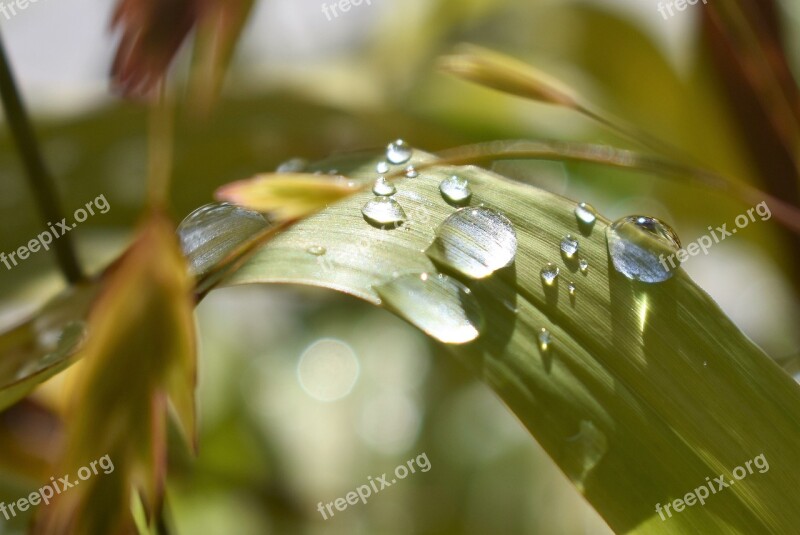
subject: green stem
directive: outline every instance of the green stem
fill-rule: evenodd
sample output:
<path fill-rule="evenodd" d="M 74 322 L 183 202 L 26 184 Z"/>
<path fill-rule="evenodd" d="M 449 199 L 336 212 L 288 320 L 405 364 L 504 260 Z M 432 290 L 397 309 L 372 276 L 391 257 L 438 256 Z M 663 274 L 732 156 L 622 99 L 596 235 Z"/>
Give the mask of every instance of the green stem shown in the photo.
<path fill-rule="evenodd" d="M 0 93 L 8 125 L 20 156 L 30 185 L 41 213 L 44 218 L 43 222 L 55 223 L 61 221 L 64 217 L 57 198 L 55 184 L 44 162 L 28 116 L 16 85 L 2 40 L 0 38 Z M 52 242 L 60 269 L 69 283 L 76 283 L 85 279 L 75 253 L 70 235 L 64 235 Z"/>

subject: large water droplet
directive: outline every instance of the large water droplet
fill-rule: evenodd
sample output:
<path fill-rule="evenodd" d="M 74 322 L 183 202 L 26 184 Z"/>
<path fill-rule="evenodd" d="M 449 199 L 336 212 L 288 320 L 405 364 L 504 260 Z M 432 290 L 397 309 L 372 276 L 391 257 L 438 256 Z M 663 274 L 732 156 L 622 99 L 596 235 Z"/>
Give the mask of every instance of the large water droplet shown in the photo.
<path fill-rule="evenodd" d="M 553 286 L 556 282 L 560 272 L 559 268 L 555 264 L 551 263 L 547 263 L 540 271 L 540 275 L 543 282 L 546 286 Z"/>
<path fill-rule="evenodd" d="M 483 316 L 478 301 L 468 288 L 458 281 L 443 274 L 432 275 L 424 274 L 404 274 L 387 283 L 374 288 L 386 306 L 411 323 L 439 341 L 451 344 L 460 344 L 472 341 L 478 337 L 483 326 Z"/>
<path fill-rule="evenodd" d="M 560 249 L 567 259 L 572 259 L 577 252 L 579 248 L 579 244 L 577 240 L 572 235 L 568 234 L 562 239 L 560 245 Z"/>
<path fill-rule="evenodd" d="M 404 163 L 410 159 L 412 155 L 412 149 L 403 139 L 399 139 L 387 145 L 386 158 L 391 164 L 400 164 Z"/>
<path fill-rule="evenodd" d="M 468 201 L 472 194 L 468 181 L 466 179 L 453 175 L 443 180 L 440 184 L 440 191 L 444 199 L 449 203 L 457 206 L 465 203 Z"/>
<path fill-rule="evenodd" d="M 376 166 L 376 171 L 381 175 L 386 174 L 389 170 L 390 169 L 389 164 L 385 161 L 380 161 Z"/>
<path fill-rule="evenodd" d="M 581 224 L 590 226 L 594 224 L 596 220 L 596 211 L 592 205 L 584 202 L 581 202 L 576 206 L 575 211 L 575 215 L 580 225 Z"/>
<path fill-rule="evenodd" d="M 425 253 L 432 259 L 470 278 L 479 279 L 487 277 L 497 270 L 511 265 L 515 258 L 517 247 L 517 237 L 512 223 L 500 212 L 486 208 L 461 208 L 448 217 L 436 230 L 436 237 Z"/>
<path fill-rule="evenodd" d="M 181 247 L 188 260 L 190 271 L 197 276 L 204 275 L 229 255 L 232 251 L 252 237 L 269 226 L 267 221 L 259 213 L 226 203 L 204 205 L 187 216 L 180 224 L 177 229 Z"/>
<path fill-rule="evenodd" d="M 398 202 L 389 197 L 377 197 L 368 201 L 362 208 L 362 213 L 365 219 L 370 223 L 376 226 L 382 227 L 387 226 L 396 226 L 406 221 L 407 217 L 403 209 Z"/>
<path fill-rule="evenodd" d="M 673 277 L 665 257 L 677 252 L 680 248 L 680 242 L 674 231 L 666 224 L 655 218 L 643 216 L 628 216 L 617 220 L 608 227 L 606 232 L 608 249 L 615 269 L 629 279 L 647 283 L 657 283 Z"/>
<path fill-rule="evenodd" d="M 376 180 L 373 186 L 372 190 L 375 195 L 382 196 L 390 196 L 396 194 L 396 187 L 391 183 L 387 181 L 385 177 L 381 176 L 376 179 Z"/>

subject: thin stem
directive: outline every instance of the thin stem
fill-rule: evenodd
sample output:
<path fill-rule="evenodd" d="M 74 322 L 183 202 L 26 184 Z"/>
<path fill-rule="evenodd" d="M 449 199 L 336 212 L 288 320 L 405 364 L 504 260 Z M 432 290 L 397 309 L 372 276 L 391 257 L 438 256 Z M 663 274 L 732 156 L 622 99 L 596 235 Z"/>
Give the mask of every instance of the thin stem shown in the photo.
<path fill-rule="evenodd" d="M 41 213 L 44 218 L 43 223 L 55 223 L 65 219 L 58 200 L 54 182 L 45 164 L 27 113 L 16 85 L 2 40 L 0 38 L 0 92 L 7 122 L 24 167 L 26 175 Z M 55 240 L 53 246 L 60 270 L 69 283 L 76 283 L 85 279 L 76 255 L 70 235 L 66 234 Z"/>
<path fill-rule="evenodd" d="M 158 96 L 150 111 L 149 123 L 149 158 L 148 181 L 148 196 L 150 207 L 157 210 L 165 208 L 169 197 L 170 178 L 172 171 L 173 132 L 173 121 L 172 102 L 166 88 L 166 83 L 162 81 L 158 90 Z"/>

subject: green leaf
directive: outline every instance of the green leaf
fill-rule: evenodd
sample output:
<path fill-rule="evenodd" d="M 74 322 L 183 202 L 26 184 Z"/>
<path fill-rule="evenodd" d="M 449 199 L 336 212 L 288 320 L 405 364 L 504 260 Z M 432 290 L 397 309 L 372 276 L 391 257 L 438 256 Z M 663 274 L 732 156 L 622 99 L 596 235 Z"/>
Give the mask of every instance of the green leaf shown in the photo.
<path fill-rule="evenodd" d="M 46 305 L 29 320 L 0 335 L 0 411 L 22 399 L 37 386 L 65 369 L 75 361 L 85 334 L 85 321 L 91 303 L 97 294 L 99 287 L 97 281 L 70 288 Z"/>
<path fill-rule="evenodd" d="M 617 533 L 792 533 L 800 520 L 794 496 L 800 456 L 794 440 L 800 423 L 800 390 L 797 384 L 735 327 L 714 302 L 679 269 L 670 280 L 659 284 L 634 283 L 612 269 L 604 235 L 609 222 L 600 216 L 593 229 L 580 231 L 574 215 L 575 202 L 507 179 L 476 167 L 431 167 L 415 178 L 398 180 L 396 199 L 408 216 L 408 223 L 394 229 L 375 228 L 362 218 L 361 207 L 374 196 L 367 188 L 300 222 L 271 240 L 224 282 L 229 285 L 253 283 L 298 283 L 330 288 L 397 309 L 398 300 L 382 302 L 386 286 L 403 277 L 446 270 L 449 278 L 468 286 L 486 322 L 475 342 L 446 346 L 497 393 Z M 444 201 L 439 191 L 440 181 L 454 173 L 469 180 L 473 194 L 469 205 L 483 205 L 506 215 L 515 228 L 518 245 L 515 263 L 483 280 L 471 280 L 433 261 L 425 254 L 440 223 L 457 209 Z M 761 473 L 756 469 L 744 479 L 663 521 L 656 512 L 656 504 L 668 504 L 723 473 L 731 481 L 733 469 L 762 454 L 771 468 Z M 439 295 L 444 313 L 452 318 L 455 291 L 449 282 L 437 293 L 422 296 L 417 313 L 408 303 L 396 311 L 431 334 L 431 304 Z M 375 161 L 348 161 L 342 158 L 326 163 L 367 186 L 374 177 Z M 580 237 L 580 257 L 590 262 L 585 274 L 570 260 L 561 257 L 558 243 L 567 233 Z M 549 261 L 562 271 L 556 286 L 548 288 L 541 283 L 540 270 Z M 544 327 L 552 336 L 544 351 L 537 338 Z M 458 326 L 475 313 L 471 303 L 457 319 Z M 433 158 L 417 151 L 412 163 L 419 166 Z M 568 281 L 578 288 L 572 299 L 567 292 Z"/>

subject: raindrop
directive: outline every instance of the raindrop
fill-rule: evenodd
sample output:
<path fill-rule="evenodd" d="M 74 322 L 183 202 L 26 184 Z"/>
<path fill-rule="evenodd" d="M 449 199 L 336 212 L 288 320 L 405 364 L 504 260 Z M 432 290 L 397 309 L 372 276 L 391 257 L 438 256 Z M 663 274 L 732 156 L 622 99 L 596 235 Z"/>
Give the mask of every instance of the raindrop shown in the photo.
<path fill-rule="evenodd" d="M 444 343 L 459 344 L 470 342 L 478 337 L 483 326 L 483 315 L 478 301 L 469 289 L 460 282 L 443 274 L 432 275 L 423 274 L 405 274 L 374 288 L 385 305 L 402 317 L 432 337 Z"/>
<path fill-rule="evenodd" d="M 387 145 L 386 158 L 391 164 L 400 164 L 404 163 L 410 159 L 412 155 L 412 149 L 403 139 L 399 139 Z"/>
<path fill-rule="evenodd" d="M 447 202 L 453 205 L 461 205 L 468 201 L 472 194 L 467 180 L 454 175 L 443 180 L 440 184 L 439 188 L 442 195 Z"/>
<path fill-rule="evenodd" d="M 311 245 L 305 250 L 310 254 L 316 256 L 320 256 L 325 255 L 327 251 L 325 247 L 317 245 Z"/>
<path fill-rule="evenodd" d="M 538 338 L 539 346 L 540 350 L 544 352 L 548 350 L 551 342 L 551 335 L 549 331 L 545 328 L 541 328 L 538 334 Z"/>
<path fill-rule="evenodd" d="M 281 173 L 298 173 L 302 172 L 306 169 L 308 164 L 307 160 L 300 158 L 292 158 L 282 163 L 277 167 L 276 172 Z"/>
<path fill-rule="evenodd" d="M 657 283 L 670 279 L 673 275 L 664 257 L 676 253 L 680 248 L 679 238 L 669 226 L 655 218 L 643 216 L 628 216 L 617 220 L 608 227 L 606 233 L 608 250 L 615 269 L 629 279 L 647 283 Z"/>
<path fill-rule="evenodd" d="M 392 183 L 388 182 L 384 176 L 379 176 L 376 180 L 373 186 L 372 190 L 375 195 L 382 196 L 390 196 L 396 194 L 396 187 Z"/>
<path fill-rule="evenodd" d="M 463 208 L 454 212 L 437 228 L 434 241 L 425 252 L 430 258 L 470 278 L 479 279 L 487 277 L 496 271 L 512 264 L 516 256 L 517 238 L 513 225 L 506 216 L 499 212 L 488 208 Z"/>
<path fill-rule="evenodd" d="M 547 263 L 541 270 L 540 274 L 543 282 L 546 286 L 553 286 L 556 282 L 560 272 L 559 268 L 555 264 L 551 263 Z"/>
<path fill-rule="evenodd" d="M 407 178 L 414 178 L 418 177 L 419 173 L 416 170 L 414 166 L 408 166 L 406 169 L 405 174 Z"/>
<path fill-rule="evenodd" d="M 377 197 L 370 200 L 363 206 L 362 211 L 363 217 L 370 223 L 378 227 L 391 226 L 396 226 L 406 221 L 407 216 L 399 203 L 389 197 Z"/>
<path fill-rule="evenodd" d="M 581 272 L 581 273 L 585 274 L 588 272 L 589 266 L 589 262 L 585 259 L 580 259 L 579 264 L 579 268 Z"/>
<path fill-rule="evenodd" d="M 194 275 L 201 276 L 209 271 L 228 256 L 230 252 L 270 225 L 260 213 L 225 203 L 215 203 L 200 207 L 186 217 L 178 226 L 177 231 L 183 253 L 187 257 L 190 269 Z"/>
<path fill-rule="evenodd" d="M 376 171 L 380 174 L 382 175 L 388 172 L 390 168 L 389 169 L 389 164 L 385 161 L 380 161 L 376 166 Z"/>
<path fill-rule="evenodd" d="M 560 249 L 567 259 L 572 259 L 577 252 L 579 248 L 579 244 L 577 240 L 572 235 L 568 234 L 561 240 Z"/>
<path fill-rule="evenodd" d="M 571 297 L 575 297 L 576 291 L 576 286 L 574 282 L 569 282 L 568 285 L 568 292 L 570 296 Z"/>
<path fill-rule="evenodd" d="M 577 219 L 579 224 L 590 226 L 596 222 L 596 211 L 592 205 L 584 202 L 581 202 L 576 206 L 575 211 L 575 215 Z"/>

